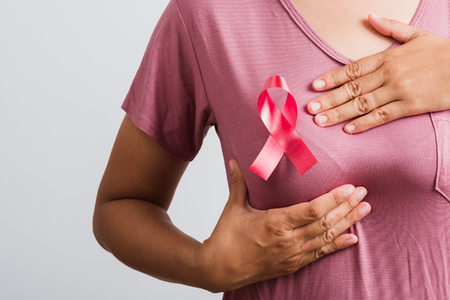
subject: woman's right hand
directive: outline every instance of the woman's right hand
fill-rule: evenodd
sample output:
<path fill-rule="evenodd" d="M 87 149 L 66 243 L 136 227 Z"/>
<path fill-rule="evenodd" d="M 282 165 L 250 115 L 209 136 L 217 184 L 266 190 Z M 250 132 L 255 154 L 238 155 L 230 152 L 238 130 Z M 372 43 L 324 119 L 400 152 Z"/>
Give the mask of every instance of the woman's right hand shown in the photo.
<path fill-rule="evenodd" d="M 230 166 L 232 179 L 229 199 L 215 229 L 210 238 L 196 248 L 197 254 L 206 271 L 206 276 L 210 281 L 209 291 L 223 291 L 232 290 L 248 284 L 277 277 L 295 272 L 304 266 L 327 254 L 349 247 L 357 242 L 357 236 L 350 234 L 340 234 L 368 214 L 371 208 L 369 204 L 365 202 L 360 203 L 367 193 L 366 189 L 362 187 L 355 188 L 351 185 L 343 185 L 309 202 L 299 204 L 284 208 L 265 210 L 258 210 L 251 207 L 248 202 L 247 186 L 240 168 L 236 160 L 230 160 Z"/>
<path fill-rule="evenodd" d="M 355 235 L 341 233 L 364 216 L 363 209 L 370 210 L 369 203 L 358 204 L 367 192 L 364 188 L 345 185 L 311 201 L 284 208 L 263 211 L 254 209 L 249 205 L 245 180 L 236 160 L 230 162 L 232 173 L 231 190 L 229 200 L 210 238 L 202 243 L 185 234 L 172 223 L 167 212 L 179 181 L 188 164 L 173 157 L 162 149 L 152 138 L 135 126 L 130 117 L 126 116 L 118 133 L 106 170 L 99 188 L 93 221 L 94 233 L 100 244 L 125 264 L 144 273 L 166 281 L 186 284 L 215 292 L 232 290 L 248 284 L 291 273 L 322 256 L 349 246 L 357 241 Z"/>

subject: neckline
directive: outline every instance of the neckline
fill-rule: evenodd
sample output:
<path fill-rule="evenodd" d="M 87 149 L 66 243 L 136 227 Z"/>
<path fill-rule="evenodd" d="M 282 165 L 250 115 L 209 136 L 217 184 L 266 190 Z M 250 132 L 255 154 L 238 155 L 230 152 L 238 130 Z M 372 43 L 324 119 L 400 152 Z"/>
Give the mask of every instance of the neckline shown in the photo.
<path fill-rule="evenodd" d="M 338 51 L 332 46 L 319 34 L 317 32 L 304 17 L 299 10 L 292 0 L 280 0 L 290 15 L 300 28 L 308 37 L 311 40 L 323 51 L 332 58 L 341 63 L 345 65 L 350 63 L 354 61 Z M 413 17 L 409 24 L 410 26 L 417 27 L 419 26 L 428 1 L 426 0 L 421 0 Z M 395 40 L 386 50 L 399 46 L 401 43 Z"/>

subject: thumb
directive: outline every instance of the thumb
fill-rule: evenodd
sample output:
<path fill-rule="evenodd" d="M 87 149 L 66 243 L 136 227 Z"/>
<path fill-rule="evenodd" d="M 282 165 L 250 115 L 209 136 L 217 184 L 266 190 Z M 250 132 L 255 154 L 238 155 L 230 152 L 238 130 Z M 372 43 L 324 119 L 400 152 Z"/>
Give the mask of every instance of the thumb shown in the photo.
<path fill-rule="evenodd" d="M 230 196 L 228 201 L 234 203 L 243 205 L 247 205 L 248 199 L 248 192 L 246 183 L 241 169 L 236 159 L 230 159 L 229 163 L 231 174 Z"/>
<path fill-rule="evenodd" d="M 406 43 L 422 35 L 425 31 L 421 30 L 400 22 L 391 19 L 381 18 L 373 14 L 369 14 L 369 21 L 373 28 L 377 30 L 380 33 L 386 36 L 389 36 L 402 43 Z"/>

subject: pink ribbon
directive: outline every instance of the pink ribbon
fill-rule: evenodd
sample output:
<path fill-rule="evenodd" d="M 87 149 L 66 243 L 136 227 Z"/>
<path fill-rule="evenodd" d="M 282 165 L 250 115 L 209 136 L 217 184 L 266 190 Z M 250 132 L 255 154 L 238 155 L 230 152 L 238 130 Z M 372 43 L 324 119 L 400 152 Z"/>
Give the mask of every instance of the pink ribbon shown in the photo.
<path fill-rule="evenodd" d="M 257 174 L 267 181 L 274 170 L 285 153 L 298 171 L 302 175 L 315 164 L 318 163 L 316 159 L 295 130 L 297 119 L 297 105 L 284 78 L 280 76 L 270 76 L 266 82 L 258 100 L 258 109 L 262 120 L 270 133 L 270 135 L 263 148 L 249 169 Z M 267 90 L 274 87 L 281 88 L 287 91 L 287 97 L 285 105 L 282 112 L 280 111 L 271 98 Z"/>

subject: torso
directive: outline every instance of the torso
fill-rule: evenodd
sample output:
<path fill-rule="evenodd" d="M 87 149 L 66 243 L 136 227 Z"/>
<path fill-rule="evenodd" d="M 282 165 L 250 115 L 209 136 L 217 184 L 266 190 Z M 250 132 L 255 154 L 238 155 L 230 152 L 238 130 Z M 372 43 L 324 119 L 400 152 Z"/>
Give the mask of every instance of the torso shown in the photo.
<path fill-rule="evenodd" d="M 409 4 L 396 0 L 389 2 L 384 10 L 376 9 L 377 3 L 364 4 L 365 9 L 349 7 L 339 14 L 325 9 L 316 17 L 303 7 L 296 7 L 291 0 L 236 0 L 222 1 L 200 0 L 178 0 L 172 2 L 156 32 L 158 43 L 150 44 L 140 74 L 132 91 L 130 103 L 148 103 L 134 109 L 142 119 L 141 128 L 149 128 L 162 123 L 153 133 L 153 138 L 165 137 L 169 154 L 194 147 L 191 137 L 195 128 L 199 136 L 204 134 L 206 121 L 210 119 L 220 137 L 225 162 L 235 157 L 241 166 L 248 188 L 250 205 L 259 210 L 287 206 L 311 200 L 342 184 L 352 184 L 366 187 L 370 193 L 363 199 L 371 204 L 373 212 L 348 230 L 358 236 L 358 244 L 342 251 L 328 255 L 293 274 L 247 286 L 224 295 L 225 300 L 257 299 L 261 300 L 336 299 L 360 300 L 397 299 L 420 300 L 450 299 L 450 130 L 450 111 L 403 118 L 360 134 L 348 135 L 343 130 L 344 124 L 321 128 L 314 124 L 313 117 L 305 110 L 306 104 L 321 94 L 311 88 L 312 81 L 325 73 L 341 67 L 354 59 L 390 47 L 391 41 L 377 42 L 377 34 L 368 34 L 368 28 L 358 24 L 370 13 L 408 23 L 412 17 L 412 25 L 450 38 L 450 2 L 446 0 L 422 0 L 419 11 L 414 14 L 419 2 L 415 0 Z M 270 135 L 258 112 L 257 101 L 266 80 L 270 75 L 281 75 L 286 79 L 298 106 L 297 132 L 319 162 L 301 176 L 287 156 L 283 156 L 269 179 L 265 181 L 249 169 Z M 273 96 L 274 101 L 281 110 L 286 98 Z M 388 14 L 400 10 L 394 5 L 404 5 L 403 13 Z M 343 0 L 332 4 L 345 6 L 350 0 Z M 299 10 L 311 24 L 306 24 Z M 317 0 L 323 7 L 326 0 Z"/>
<path fill-rule="evenodd" d="M 419 5 L 420 0 L 386 0 L 374 1 L 364 0 L 360 1 L 348 0 L 332 1 L 334 0 L 292 0 L 304 17 L 323 39 L 343 55 L 353 60 L 377 53 L 386 49 L 395 41 L 391 38 L 383 36 L 376 31 L 369 23 L 367 19 L 369 14 L 372 13 L 384 18 L 393 19 L 404 23 L 409 24 L 413 17 Z"/>

